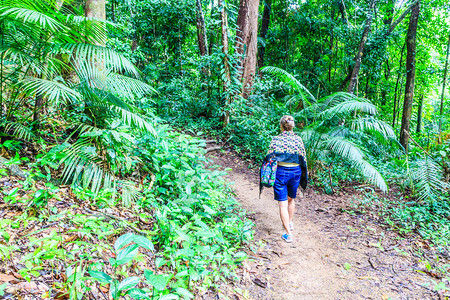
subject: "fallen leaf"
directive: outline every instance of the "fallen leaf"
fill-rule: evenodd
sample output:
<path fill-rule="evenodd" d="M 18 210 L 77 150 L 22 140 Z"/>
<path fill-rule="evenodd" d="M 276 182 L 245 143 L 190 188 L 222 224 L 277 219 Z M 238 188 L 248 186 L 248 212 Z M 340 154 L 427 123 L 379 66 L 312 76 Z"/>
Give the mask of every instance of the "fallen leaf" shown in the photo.
<path fill-rule="evenodd" d="M 17 277 L 11 276 L 13 275 L 0 274 L 0 282 L 6 282 L 15 283 L 20 282 L 15 278 Z"/>
<path fill-rule="evenodd" d="M 261 279 L 255 278 L 254 277 L 253 281 L 255 284 L 263 288 L 266 288 L 267 287 L 267 283 L 260 280 Z"/>
<path fill-rule="evenodd" d="M 370 276 L 360 276 L 362 277 L 358 277 L 358 279 L 365 280 L 379 280 L 379 278 Z"/>

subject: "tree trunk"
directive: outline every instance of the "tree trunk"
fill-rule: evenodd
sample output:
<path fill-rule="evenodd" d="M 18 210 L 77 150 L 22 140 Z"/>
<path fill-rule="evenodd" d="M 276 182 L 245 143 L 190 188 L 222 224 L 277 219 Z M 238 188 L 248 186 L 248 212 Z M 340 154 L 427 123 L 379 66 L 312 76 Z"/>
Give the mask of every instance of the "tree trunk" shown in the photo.
<path fill-rule="evenodd" d="M 111 6 L 112 20 L 115 24 L 116 21 L 115 12 L 115 1 L 113 0 L 111 2 Z"/>
<path fill-rule="evenodd" d="M 388 30 L 388 34 L 387 35 L 391 34 L 392 32 L 395 28 L 406 16 L 413 8 L 419 4 L 420 0 L 415 0 L 396 20 L 392 23 L 391 24 Z"/>
<path fill-rule="evenodd" d="M 348 87 L 347 92 L 353 94 L 356 84 L 361 64 L 362 57 L 365 45 L 367 41 L 369 32 L 370 31 L 373 18 L 375 5 L 377 0 L 371 0 L 369 11 L 365 24 L 363 32 L 361 39 L 355 59 L 355 64 L 350 78 L 350 82 Z"/>
<path fill-rule="evenodd" d="M 242 96 L 246 99 L 250 95 L 256 70 L 257 54 L 258 19 L 258 14 L 259 0 L 240 0 L 240 3 L 237 21 L 236 46 L 236 53 L 243 56 L 238 67 L 242 67 L 241 79 L 242 81 Z"/>
<path fill-rule="evenodd" d="M 263 44 L 259 47 L 258 54 L 258 68 L 260 68 L 264 66 L 264 59 L 266 44 L 266 37 L 268 30 L 270 22 L 270 16 L 271 10 L 272 0 L 266 0 L 264 4 L 263 16 L 262 19 L 260 32 L 260 36 L 263 41 Z"/>
<path fill-rule="evenodd" d="M 400 143 L 407 153 L 408 150 L 408 143 L 410 135 L 410 122 L 411 118 L 412 106 L 414 96 L 415 80 L 416 43 L 417 29 L 420 10 L 419 2 L 417 2 L 412 9 L 410 19 L 406 40 L 407 48 L 406 66 L 407 78 L 406 76 L 405 93 L 402 120 L 400 135 Z"/>
<path fill-rule="evenodd" d="M 399 65 L 399 69 L 394 92 L 394 103 L 393 116 L 392 127 L 395 128 L 396 116 L 396 107 L 398 111 L 399 109 L 397 102 L 398 88 L 401 75 L 401 71 L 403 59 L 404 50 L 406 45 L 406 41 L 402 47 L 400 61 Z"/>
<path fill-rule="evenodd" d="M 89 18 L 93 18 L 98 19 L 105 20 L 106 16 L 105 0 L 86 0 L 85 3 L 85 16 Z M 97 41 L 98 46 L 99 45 L 104 46 L 106 42 L 105 40 Z"/>
<path fill-rule="evenodd" d="M 421 132 L 422 114 L 423 106 L 423 100 L 424 96 L 422 95 L 421 95 L 419 100 L 419 104 L 417 118 L 417 123 L 416 132 L 419 133 Z"/>
<path fill-rule="evenodd" d="M 198 45 L 200 53 L 201 56 L 208 55 L 206 30 L 205 23 L 204 15 L 203 13 L 201 0 L 196 0 L 197 10 L 197 29 Z"/>
<path fill-rule="evenodd" d="M 384 38 L 382 39 L 386 40 L 393 31 L 395 28 L 405 17 L 412 9 L 412 8 L 415 4 L 419 2 L 419 0 L 415 0 L 394 22 L 393 19 L 393 11 L 390 10 L 388 15 L 386 19 L 383 21 L 387 28 L 384 34 Z M 350 79 L 353 78 L 353 74 L 352 70 L 348 70 L 350 71 L 344 79 L 339 88 L 339 90 L 343 90 L 344 88 L 347 84 Z M 343 7 L 342 3 L 339 8 Z M 356 62 L 356 58 L 355 57 L 355 62 Z M 355 64 L 356 67 L 356 63 Z"/>
<path fill-rule="evenodd" d="M 447 79 L 449 58 L 450 44 L 450 32 L 449 35 L 447 47 L 446 58 L 444 72 L 443 79 L 443 83 L 441 96 L 440 109 L 439 131 L 440 134 L 442 130 L 442 121 L 443 115 L 444 99 L 446 83 Z"/>
<path fill-rule="evenodd" d="M 389 8 L 387 13 L 386 14 L 385 18 L 383 21 L 384 25 L 389 26 L 392 24 L 395 9 L 395 5 L 394 0 L 388 0 L 387 3 Z"/>
<path fill-rule="evenodd" d="M 338 0 L 338 5 L 339 9 L 342 19 L 343 23 L 347 25 L 349 23 L 348 21 L 347 12 L 346 12 L 343 0 Z"/>
<path fill-rule="evenodd" d="M 35 98 L 35 107 L 33 115 L 33 120 L 34 126 L 33 124 L 34 129 L 38 129 L 40 121 L 39 122 L 40 116 L 40 112 L 44 104 L 44 100 L 43 95 L 41 92 L 37 92 Z"/>
<path fill-rule="evenodd" d="M 228 28 L 227 13 L 226 9 L 222 4 L 221 0 L 218 1 L 219 9 L 221 12 L 221 41 L 222 45 L 223 61 L 225 77 L 225 81 L 223 81 L 223 92 L 225 96 L 225 105 L 223 121 L 223 127 L 225 127 L 229 124 L 230 120 L 230 107 L 232 100 L 231 96 L 228 90 L 228 86 L 231 81 L 231 77 L 228 56 Z"/>

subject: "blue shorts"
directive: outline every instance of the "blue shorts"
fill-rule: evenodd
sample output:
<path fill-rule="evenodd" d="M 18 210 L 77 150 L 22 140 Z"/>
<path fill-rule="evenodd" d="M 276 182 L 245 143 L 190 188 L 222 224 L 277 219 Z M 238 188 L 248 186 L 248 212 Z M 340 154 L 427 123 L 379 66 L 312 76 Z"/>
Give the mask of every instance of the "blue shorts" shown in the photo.
<path fill-rule="evenodd" d="M 278 201 L 286 201 L 288 196 L 291 198 L 295 198 L 300 181 L 302 171 L 300 166 L 294 167 L 289 167 L 277 166 L 276 179 L 274 186 L 274 199 Z"/>

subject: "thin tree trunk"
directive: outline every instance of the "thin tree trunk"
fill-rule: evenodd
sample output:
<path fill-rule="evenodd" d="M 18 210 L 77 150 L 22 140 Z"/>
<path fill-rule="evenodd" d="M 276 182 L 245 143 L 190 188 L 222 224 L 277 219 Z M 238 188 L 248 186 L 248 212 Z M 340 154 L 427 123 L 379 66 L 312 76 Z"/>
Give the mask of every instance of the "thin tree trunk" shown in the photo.
<path fill-rule="evenodd" d="M 257 54 L 258 19 L 258 14 L 259 0 L 241 0 L 240 3 L 237 21 L 236 46 L 236 53 L 243 56 L 239 65 L 242 69 L 241 77 L 242 83 L 242 89 L 241 93 L 244 98 L 247 99 L 251 92 L 254 78 L 256 72 Z"/>
<path fill-rule="evenodd" d="M 223 81 L 223 93 L 225 96 L 225 110 L 224 108 L 225 113 L 223 119 L 223 127 L 225 127 L 229 124 L 230 120 L 230 107 L 232 100 L 231 96 L 228 90 L 228 86 L 231 80 L 231 76 L 228 55 L 228 28 L 227 13 L 226 8 L 222 5 L 222 1 L 220 0 L 218 1 L 219 9 L 221 12 L 221 34 L 222 52 L 224 56 L 223 61 L 225 77 L 225 81 Z"/>
<path fill-rule="evenodd" d="M 387 40 L 388 37 L 393 31 L 396 27 L 405 17 L 412 9 L 412 8 L 415 4 L 419 2 L 419 0 L 415 0 L 394 22 L 393 19 L 393 11 L 390 11 L 389 16 L 384 20 L 384 24 L 388 26 L 384 34 L 384 40 Z M 344 88 L 347 84 L 350 79 L 353 78 L 353 74 L 352 70 L 348 70 L 350 71 L 344 79 L 339 88 L 339 90 L 343 90 Z M 355 62 L 356 62 L 356 58 L 355 57 Z M 356 63 L 355 64 L 356 67 Z"/>
<path fill-rule="evenodd" d="M 116 22 L 115 13 L 115 1 L 113 0 L 111 2 L 112 21 L 115 22 Z"/>
<path fill-rule="evenodd" d="M 400 112 L 404 111 L 403 110 L 403 105 L 400 109 L 401 99 L 401 95 L 402 93 L 400 89 L 399 88 L 397 99 L 397 114 L 396 127 L 398 124 L 399 119 L 400 121 Z M 404 86 L 405 79 L 404 76 L 402 76 L 400 84 L 400 87 Z"/>
<path fill-rule="evenodd" d="M 35 98 L 35 107 L 34 111 L 33 116 L 34 129 L 38 129 L 39 127 L 40 112 L 44 104 L 44 100 L 43 95 L 41 92 L 37 92 Z"/>
<path fill-rule="evenodd" d="M 201 56 L 208 55 L 206 30 L 205 23 L 204 15 L 203 13 L 201 0 L 196 0 L 197 10 L 197 29 L 198 45 L 200 53 Z"/>
<path fill-rule="evenodd" d="M 384 24 L 388 26 L 390 26 L 392 24 L 394 12 L 395 6 L 394 0 L 388 0 L 388 8 L 389 6 L 388 13 L 386 15 L 385 19 L 383 21 Z"/>
<path fill-rule="evenodd" d="M 419 104 L 417 118 L 417 123 L 416 132 L 419 133 L 421 132 L 422 114 L 423 106 L 423 100 L 424 96 L 422 94 L 419 99 Z"/>
<path fill-rule="evenodd" d="M 440 134 L 442 130 L 443 106 L 444 108 L 444 98 L 446 85 L 448 70 L 449 57 L 450 47 L 450 33 L 449 35 L 448 42 L 447 46 L 446 59 L 443 78 L 443 83 L 441 96 L 440 109 L 439 131 Z"/>
<path fill-rule="evenodd" d="M 414 96 L 415 80 L 416 44 L 417 29 L 420 10 L 420 5 L 418 1 L 412 9 L 410 19 L 406 40 L 407 48 L 406 66 L 407 78 L 406 76 L 405 93 L 402 120 L 400 135 L 400 143 L 407 153 L 408 150 L 408 143 L 410 135 L 410 122 L 411 118 L 412 106 Z"/>
<path fill-rule="evenodd" d="M 288 24 L 287 20 L 288 16 L 288 0 L 285 0 L 285 15 L 283 19 L 283 25 L 285 33 L 284 38 L 285 36 L 285 50 L 284 65 L 285 70 L 289 69 L 288 68 L 289 51 L 288 44 L 289 37 L 288 28 Z"/>
<path fill-rule="evenodd" d="M 263 41 L 263 44 L 259 47 L 258 54 L 258 68 L 260 68 L 264 66 L 264 60 L 266 45 L 266 38 L 270 22 L 270 18 L 271 10 L 272 0 L 266 0 L 264 4 L 263 16 L 262 19 L 260 33 L 260 37 Z"/>
<path fill-rule="evenodd" d="M 86 17 L 98 19 L 105 20 L 106 16 L 105 0 L 86 0 L 85 3 L 85 15 Z M 97 41 L 99 45 L 104 46 L 106 42 L 105 40 L 100 40 L 102 41 Z"/>
<path fill-rule="evenodd" d="M 343 23 L 347 25 L 349 23 L 348 20 L 347 13 L 345 9 L 345 6 L 343 0 L 338 0 L 338 4 L 339 10 L 340 11 Z"/>
<path fill-rule="evenodd" d="M 369 98 L 368 96 L 369 88 L 370 76 L 371 78 L 370 74 L 370 72 L 367 76 L 366 84 L 365 89 L 365 97 L 368 98 Z"/>
<path fill-rule="evenodd" d="M 402 47 L 400 61 L 399 65 L 399 69 L 397 78 L 396 83 L 394 94 L 394 103 L 393 118 L 392 125 L 393 129 L 395 127 L 396 119 L 396 107 L 399 111 L 399 106 L 397 102 L 398 88 L 401 75 L 401 71 L 403 59 L 404 50 L 406 45 L 406 41 Z"/>
<path fill-rule="evenodd" d="M 388 35 L 392 33 L 392 32 L 395 28 L 407 15 L 415 6 L 419 4 L 420 0 L 416 0 L 412 3 L 411 3 L 409 7 L 392 23 L 391 24 L 388 31 Z"/>
<path fill-rule="evenodd" d="M 377 0 L 371 0 L 369 11 L 365 24 L 363 32 L 361 39 L 355 59 L 355 64 L 350 78 L 350 82 L 347 91 L 349 93 L 353 93 L 355 88 L 357 79 L 361 65 L 362 57 L 365 45 L 367 41 L 369 32 L 370 31 L 374 13 L 375 6 Z"/>

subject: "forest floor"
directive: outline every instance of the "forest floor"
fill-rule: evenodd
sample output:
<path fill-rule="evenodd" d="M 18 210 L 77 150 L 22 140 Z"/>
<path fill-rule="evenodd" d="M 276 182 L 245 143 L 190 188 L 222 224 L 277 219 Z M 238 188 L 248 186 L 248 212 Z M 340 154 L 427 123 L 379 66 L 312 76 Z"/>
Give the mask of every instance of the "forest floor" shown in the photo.
<path fill-rule="evenodd" d="M 436 288 L 440 280 L 422 261 L 427 252 L 427 243 L 416 236 L 402 237 L 396 232 L 390 230 L 370 214 L 351 214 L 346 211 L 349 207 L 352 196 L 356 191 L 352 189 L 346 189 L 337 195 L 331 196 L 320 193 L 308 187 L 304 194 L 297 197 L 294 222 L 293 244 L 288 244 L 281 239 L 283 229 L 279 218 L 278 205 L 273 199 L 273 190 L 265 189 L 259 200 L 259 180 L 257 168 L 249 169 L 248 164 L 232 152 L 222 152 L 209 155 L 213 162 L 228 170 L 227 180 L 234 182 L 236 198 L 248 212 L 255 225 L 255 238 L 249 254 L 251 259 L 244 265 L 241 282 L 234 283 L 236 291 L 247 290 L 247 295 L 238 293 L 234 295 L 236 299 L 431 299 L 448 299 L 448 290 Z M 430 259 L 437 259 L 428 253 Z"/>

